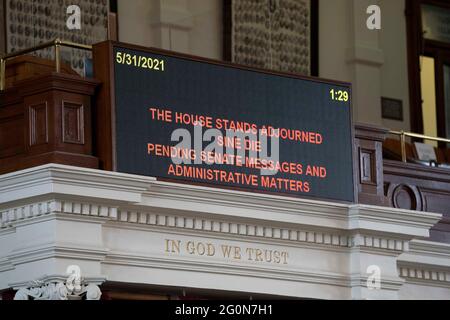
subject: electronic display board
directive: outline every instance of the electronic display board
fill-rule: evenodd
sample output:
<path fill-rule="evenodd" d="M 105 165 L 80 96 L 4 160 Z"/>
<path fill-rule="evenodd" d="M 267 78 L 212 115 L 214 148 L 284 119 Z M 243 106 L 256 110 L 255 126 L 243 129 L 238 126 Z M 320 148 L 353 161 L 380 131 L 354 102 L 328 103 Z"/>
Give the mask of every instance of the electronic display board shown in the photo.
<path fill-rule="evenodd" d="M 351 112 L 351 88 L 348 84 L 260 70 L 156 50 L 132 48 L 115 44 L 111 51 L 113 62 L 114 118 L 115 169 L 120 172 L 151 176 L 159 178 L 235 188 L 250 191 L 260 191 L 347 202 L 354 202 L 353 147 Z"/>

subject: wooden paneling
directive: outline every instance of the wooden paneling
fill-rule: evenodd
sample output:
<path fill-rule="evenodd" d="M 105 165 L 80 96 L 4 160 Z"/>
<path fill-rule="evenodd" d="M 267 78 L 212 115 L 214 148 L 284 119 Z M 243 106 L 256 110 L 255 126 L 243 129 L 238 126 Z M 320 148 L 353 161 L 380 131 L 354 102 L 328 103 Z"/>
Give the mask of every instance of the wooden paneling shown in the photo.
<path fill-rule="evenodd" d="M 62 126 L 62 141 L 65 143 L 84 144 L 84 108 L 82 104 L 65 101 L 62 101 L 62 120 L 61 118 Z"/>
<path fill-rule="evenodd" d="M 387 205 L 387 200 L 384 195 L 383 184 L 382 155 L 382 143 L 386 135 L 387 130 L 378 127 L 360 124 L 356 124 L 355 127 L 355 163 L 355 169 L 358 177 L 357 181 L 358 195 L 359 202 L 375 205 Z"/>
<path fill-rule="evenodd" d="M 95 131 L 93 139 L 95 154 L 100 160 L 100 168 L 107 170 L 115 170 L 114 151 L 114 115 L 115 111 L 114 107 L 115 103 L 114 88 L 113 82 L 114 76 L 114 68 L 111 57 L 113 56 L 112 42 L 107 41 L 97 44 L 93 46 L 94 77 L 101 81 L 102 85 L 96 97 L 96 106 L 94 116 L 94 120 L 95 126 L 99 129 Z"/>
<path fill-rule="evenodd" d="M 376 154 L 374 150 L 370 150 L 362 148 L 359 148 L 360 163 L 361 167 L 360 174 L 360 184 L 372 185 L 376 186 L 377 182 L 376 165 Z"/>
<path fill-rule="evenodd" d="M 20 114 L 15 116 L 7 118 L 0 119 L 0 158 L 11 156 L 20 153 L 24 152 L 24 118 L 22 114 Z"/>
<path fill-rule="evenodd" d="M 28 79 L 34 77 L 38 75 L 42 75 L 51 73 L 55 71 L 55 62 L 53 61 L 27 55 L 23 55 L 7 61 L 6 76 L 6 87 L 8 88 L 12 87 L 15 82 Z M 68 65 L 61 61 L 61 72 L 68 74 L 77 75 L 77 73 L 71 69 Z"/>
<path fill-rule="evenodd" d="M 94 168 L 98 168 L 98 159 L 93 155 L 92 140 L 92 131 L 91 100 L 94 95 L 98 82 L 93 80 L 84 79 L 76 75 L 70 75 L 62 73 L 44 73 L 39 62 L 36 70 L 39 75 L 26 79 L 13 82 L 4 92 L 0 93 L 0 174 L 47 163 L 57 163 Z M 33 74 L 32 69 L 29 74 Z"/>
<path fill-rule="evenodd" d="M 415 185 L 404 184 L 392 183 L 387 183 L 387 196 L 390 201 L 391 206 L 397 208 L 401 208 L 411 210 L 416 210 L 423 211 L 423 203 L 421 193 Z"/>
<path fill-rule="evenodd" d="M 443 214 L 443 219 L 430 231 L 431 239 L 450 243 L 450 169 L 430 167 L 418 164 L 406 163 L 395 160 L 383 160 L 382 155 L 384 142 L 385 153 L 395 159 L 400 158 L 399 154 L 400 142 L 391 139 L 385 140 L 387 130 L 370 126 L 356 124 L 355 129 L 356 166 L 358 176 L 359 203 L 387 206 L 411 210 L 434 212 Z M 407 149 L 408 159 L 414 156 L 410 145 Z"/>
<path fill-rule="evenodd" d="M 5 11 L 6 13 L 5 6 L 4 8 L 5 2 L 2 0 L 0 0 L 0 55 L 6 53 L 6 29 L 5 31 L 6 25 L 6 20 Z"/>
<path fill-rule="evenodd" d="M 48 123 L 48 106 L 47 101 L 28 106 L 29 118 L 29 146 L 35 146 L 49 143 L 48 142 L 48 130 L 49 132 Z"/>
<path fill-rule="evenodd" d="M 385 191 L 389 201 L 389 205 L 396 208 L 401 208 L 422 211 L 441 213 L 443 218 L 431 231 L 431 239 L 438 241 L 442 241 L 450 243 L 450 173 L 449 169 L 429 167 L 421 165 L 388 160 L 384 160 L 384 164 L 383 169 L 384 173 Z"/>

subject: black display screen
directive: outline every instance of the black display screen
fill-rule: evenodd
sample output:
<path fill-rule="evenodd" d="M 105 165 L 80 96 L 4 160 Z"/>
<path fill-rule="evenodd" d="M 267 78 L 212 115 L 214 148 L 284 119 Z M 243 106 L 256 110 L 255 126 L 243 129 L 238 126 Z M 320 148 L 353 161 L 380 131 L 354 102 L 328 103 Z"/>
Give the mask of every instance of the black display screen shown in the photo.
<path fill-rule="evenodd" d="M 114 46 L 116 170 L 120 172 L 251 190 L 285 193 L 300 196 L 350 202 L 354 201 L 354 191 L 352 149 L 351 90 L 350 85 L 259 71 L 148 50 L 134 50 Z"/>

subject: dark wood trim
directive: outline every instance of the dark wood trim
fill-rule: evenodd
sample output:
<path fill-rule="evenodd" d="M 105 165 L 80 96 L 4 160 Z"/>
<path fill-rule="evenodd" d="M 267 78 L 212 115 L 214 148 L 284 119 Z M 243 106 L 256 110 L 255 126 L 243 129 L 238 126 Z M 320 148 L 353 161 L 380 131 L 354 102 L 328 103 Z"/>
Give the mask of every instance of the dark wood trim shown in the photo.
<path fill-rule="evenodd" d="M 118 5 L 117 0 L 110 0 L 110 6 L 109 11 L 113 13 L 117 13 L 118 11 Z"/>
<path fill-rule="evenodd" d="M 119 30 L 118 9 L 118 5 L 117 0 L 110 0 L 109 4 L 108 19 L 108 40 L 112 40 L 117 41 L 119 40 Z"/>
<path fill-rule="evenodd" d="M 442 49 L 442 48 L 450 50 L 450 43 L 446 43 L 440 42 L 434 40 L 424 39 L 424 46 L 425 48 L 436 49 Z"/>
<path fill-rule="evenodd" d="M 383 160 L 382 153 L 382 144 L 386 137 L 388 130 L 384 128 L 366 124 L 361 124 L 357 123 L 354 127 L 355 134 L 354 141 L 354 150 L 353 163 L 355 176 L 354 178 L 357 195 L 358 203 L 387 206 L 388 202 L 384 194 Z"/>
<path fill-rule="evenodd" d="M 319 76 L 319 0 L 311 0 L 311 20 L 310 49 L 311 51 L 310 56 L 311 60 L 310 71 L 311 76 Z"/>
<path fill-rule="evenodd" d="M 442 7 L 446 7 L 450 9 L 450 3 L 446 0 L 421 0 L 421 4 L 426 4 L 438 6 Z M 418 0 L 414 0 L 416 1 Z"/>
<path fill-rule="evenodd" d="M 223 0 L 222 20 L 223 22 L 223 60 L 231 62 L 232 58 L 231 54 L 232 50 L 232 11 L 231 0 Z"/>
<path fill-rule="evenodd" d="M 406 14 L 407 34 L 408 68 L 409 89 L 410 105 L 410 119 L 411 131 L 421 133 L 423 132 L 422 101 L 420 81 L 420 53 L 423 51 L 421 43 L 422 34 L 421 29 L 420 2 L 414 0 L 406 0 L 406 9 L 405 16 Z"/>
<path fill-rule="evenodd" d="M 409 177 L 420 180 L 422 182 L 427 181 L 431 183 L 446 183 L 450 184 L 450 180 L 449 169 L 444 168 L 424 166 L 425 165 L 410 163 L 405 163 L 400 161 L 388 160 L 383 160 L 384 174 L 387 175 L 396 175 L 405 177 Z"/>
<path fill-rule="evenodd" d="M 410 163 L 404 163 L 399 161 L 383 160 L 383 169 L 385 188 L 385 193 L 391 207 L 421 211 L 441 213 L 443 216 L 440 222 L 435 225 L 430 231 L 430 240 L 450 243 L 450 175 L 448 169 L 431 167 Z"/>
<path fill-rule="evenodd" d="M 354 203 L 360 203 L 360 196 L 358 184 L 359 167 L 355 161 L 357 159 L 356 140 L 356 126 L 354 117 L 353 106 L 354 108 L 353 99 L 353 88 L 350 84 L 349 93 L 351 98 L 350 103 L 350 110 L 349 114 L 351 126 L 351 143 L 353 147 L 351 149 L 352 154 L 351 158 L 353 162 L 352 164 L 353 176 L 354 201 Z M 360 125 L 362 124 L 357 124 Z"/>
<path fill-rule="evenodd" d="M 6 0 L 0 0 L 0 6 L 4 10 L 0 10 L 0 13 L 3 12 L 4 17 L 0 15 L 0 55 L 7 52 L 6 49 L 7 45 L 6 28 Z"/>
<path fill-rule="evenodd" d="M 9 301 L 15 300 L 14 299 L 16 293 L 16 290 L 11 289 L 13 288 L 10 288 L 0 291 L 0 300 Z"/>
<path fill-rule="evenodd" d="M 444 78 L 442 69 L 444 64 L 450 62 L 450 44 L 432 40 L 424 39 L 423 34 L 422 27 L 421 4 L 428 4 L 443 7 L 450 9 L 450 3 L 446 0 L 406 0 L 407 41 L 408 43 L 408 65 L 409 83 L 410 105 L 411 131 L 416 132 L 423 133 L 422 97 L 421 92 L 420 65 L 420 56 L 423 55 L 435 58 L 436 107 L 437 117 L 437 131 L 439 136 L 446 137 L 445 108 L 445 102 L 443 82 Z"/>
<path fill-rule="evenodd" d="M 440 74 L 441 80 L 440 82 L 442 87 L 440 91 L 440 103 L 442 104 L 440 108 L 442 115 L 440 121 L 440 129 L 439 134 L 443 137 L 450 138 L 447 134 L 447 132 L 450 132 L 450 128 L 446 128 L 448 124 L 450 127 L 450 123 L 446 123 L 446 107 L 445 102 L 446 104 L 445 97 L 445 81 L 444 66 L 450 66 L 450 50 L 444 53 L 441 52 L 440 59 Z M 448 148 L 448 144 L 444 143 L 440 143 L 440 147 L 445 149 Z"/>
<path fill-rule="evenodd" d="M 444 74 L 443 70 L 444 66 L 444 57 L 442 52 L 437 51 L 435 54 L 435 81 L 436 89 L 435 87 L 436 93 L 436 112 L 437 120 L 436 118 L 437 130 L 437 135 L 440 137 L 446 137 L 446 128 L 445 105 L 445 101 Z M 445 147 L 446 144 L 440 144 Z"/>
<path fill-rule="evenodd" d="M 113 52 L 113 42 L 109 41 L 105 41 L 93 46 L 93 55 L 94 77 L 103 83 L 96 96 L 96 108 L 93 113 L 93 122 L 96 129 L 93 137 L 94 155 L 98 157 L 100 161 L 100 169 L 109 170 L 115 171 L 115 162 L 114 158 L 115 152 L 114 142 L 115 132 L 114 130 L 115 126 L 115 110 L 114 75 Z"/>

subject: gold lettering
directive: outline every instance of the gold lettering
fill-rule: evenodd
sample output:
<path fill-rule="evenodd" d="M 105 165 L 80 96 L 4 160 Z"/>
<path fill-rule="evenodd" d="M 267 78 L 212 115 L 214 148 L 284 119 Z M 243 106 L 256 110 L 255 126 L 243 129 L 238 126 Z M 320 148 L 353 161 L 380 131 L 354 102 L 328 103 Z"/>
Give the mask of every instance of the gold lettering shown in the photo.
<path fill-rule="evenodd" d="M 239 260 L 241 259 L 241 248 L 236 246 L 234 248 L 234 259 Z"/>
<path fill-rule="evenodd" d="M 213 244 L 209 243 L 207 245 L 207 256 L 214 256 L 215 254 L 215 248 Z"/>
<path fill-rule="evenodd" d="M 265 250 L 265 261 L 269 263 L 272 262 L 272 250 Z"/>
<path fill-rule="evenodd" d="M 195 245 L 193 241 L 188 241 L 186 244 L 186 251 L 190 254 L 195 254 Z"/>
<path fill-rule="evenodd" d="M 221 245 L 223 255 L 225 258 L 229 258 L 230 256 L 231 250 L 231 246 L 225 245 Z"/>
<path fill-rule="evenodd" d="M 246 248 L 246 252 L 248 257 L 248 260 L 253 261 L 253 258 L 252 257 L 254 249 L 252 248 Z"/>
<path fill-rule="evenodd" d="M 222 244 L 220 247 L 223 258 L 234 260 L 243 260 L 243 251 L 247 261 L 252 261 L 271 264 L 288 264 L 289 254 L 287 251 L 283 251 L 245 247 Z M 184 246 L 187 254 L 212 257 L 216 255 L 216 246 L 212 243 L 191 241 L 187 241 Z M 165 239 L 164 252 L 170 253 L 179 254 L 182 242 L 179 240 Z"/>
<path fill-rule="evenodd" d="M 262 250 L 258 249 L 256 249 L 256 259 L 254 260 L 259 261 L 263 261 L 262 254 Z"/>
<path fill-rule="evenodd" d="M 200 242 L 200 243 L 197 244 L 197 251 L 198 255 L 203 256 L 205 254 L 206 250 L 206 248 L 204 244 Z"/>
<path fill-rule="evenodd" d="M 280 256 L 280 252 L 278 251 L 274 251 L 274 263 L 275 263 L 279 264 L 281 260 Z"/>
<path fill-rule="evenodd" d="M 287 260 L 288 258 L 288 252 L 282 252 L 281 257 L 282 255 L 283 260 L 283 264 L 288 264 Z"/>
<path fill-rule="evenodd" d="M 180 254 L 180 248 L 181 240 L 177 240 L 165 239 L 165 252 L 174 253 Z"/>

